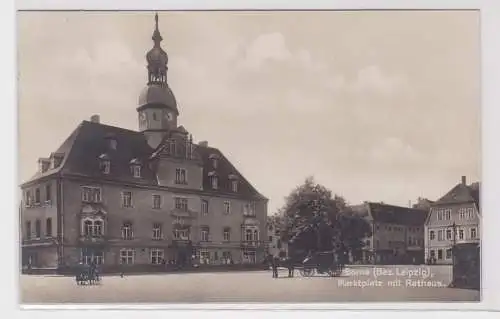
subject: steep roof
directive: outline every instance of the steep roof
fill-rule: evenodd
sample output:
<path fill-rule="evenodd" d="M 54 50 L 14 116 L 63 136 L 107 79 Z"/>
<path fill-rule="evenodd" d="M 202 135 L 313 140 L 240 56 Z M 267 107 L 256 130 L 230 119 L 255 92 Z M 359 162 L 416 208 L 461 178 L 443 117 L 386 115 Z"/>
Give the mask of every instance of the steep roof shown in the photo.
<path fill-rule="evenodd" d="M 133 177 L 130 167 L 131 160 L 135 160 L 141 163 L 147 163 L 155 150 L 150 147 L 144 135 L 139 132 L 93 122 L 83 121 L 58 149 L 56 153 L 64 153 L 64 158 L 60 166 L 56 169 L 48 171 L 42 174 L 38 173 L 31 179 L 23 185 L 49 175 L 55 174 L 90 177 L 99 180 L 110 180 L 125 183 L 158 186 L 156 174 L 148 165 L 142 165 L 140 178 Z M 233 165 L 218 149 L 210 147 L 196 147 L 196 151 L 202 160 L 204 168 L 203 173 L 203 187 L 205 193 L 222 194 L 230 194 L 236 196 L 265 199 L 237 170 Z M 209 179 L 209 173 L 214 171 L 210 158 L 212 154 L 218 155 L 219 159 L 216 172 L 219 177 L 219 189 L 212 191 Z M 110 173 L 103 176 L 98 159 L 103 155 L 110 160 L 111 166 Z M 236 175 L 240 181 L 237 193 L 232 192 L 229 175 Z M 116 147 L 110 147 L 110 140 L 116 140 Z"/>
<path fill-rule="evenodd" d="M 433 205 L 441 205 L 459 203 L 463 203 L 472 202 L 476 203 L 479 208 L 480 202 L 480 183 L 476 182 L 469 185 L 463 184 L 465 183 L 460 183 L 455 186 L 437 201 Z"/>
<path fill-rule="evenodd" d="M 351 206 L 352 211 L 360 216 L 371 219 L 375 222 L 413 226 L 423 225 L 427 217 L 428 211 L 419 209 L 397 206 L 380 203 L 367 202 L 362 205 Z"/>

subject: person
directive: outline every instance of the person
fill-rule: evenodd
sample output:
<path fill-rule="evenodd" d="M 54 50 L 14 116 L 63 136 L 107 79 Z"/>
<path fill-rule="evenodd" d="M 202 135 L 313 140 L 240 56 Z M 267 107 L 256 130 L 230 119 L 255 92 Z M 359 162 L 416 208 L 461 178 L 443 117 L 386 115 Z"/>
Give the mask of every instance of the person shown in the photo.
<path fill-rule="evenodd" d="M 288 271 L 288 277 L 290 278 L 294 277 L 294 264 L 292 258 L 288 257 L 286 259 Z"/>
<path fill-rule="evenodd" d="M 272 264 L 273 278 L 278 278 L 278 274 L 279 258 L 276 256 L 275 255 L 272 259 Z"/>

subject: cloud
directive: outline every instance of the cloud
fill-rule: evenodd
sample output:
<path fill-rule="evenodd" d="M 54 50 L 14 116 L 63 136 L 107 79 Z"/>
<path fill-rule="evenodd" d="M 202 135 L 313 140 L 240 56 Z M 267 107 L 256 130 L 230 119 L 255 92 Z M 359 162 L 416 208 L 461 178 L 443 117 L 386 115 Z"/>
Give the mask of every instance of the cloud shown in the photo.
<path fill-rule="evenodd" d="M 406 82 L 406 78 L 400 75 L 385 74 L 380 67 L 376 65 L 372 65 L 361 69 L 357 72 L 357 76 L 354 82 L 350 84 L 350 89 L 354 94 L 371 93 L 380 94 L 384 96 L 392 95 L 405 86 Z"/>
<path fill-rule="evenodd" d="M 372 147 L 370 151 L 370 159 L 378 164 L 387 165 L 403 165 L 410 166 L 415 164 L 423 159 L 423 155 L 412 147 L 412 146 L 399 138 L 393 137 L 389 137 L 384 139 Z"/>

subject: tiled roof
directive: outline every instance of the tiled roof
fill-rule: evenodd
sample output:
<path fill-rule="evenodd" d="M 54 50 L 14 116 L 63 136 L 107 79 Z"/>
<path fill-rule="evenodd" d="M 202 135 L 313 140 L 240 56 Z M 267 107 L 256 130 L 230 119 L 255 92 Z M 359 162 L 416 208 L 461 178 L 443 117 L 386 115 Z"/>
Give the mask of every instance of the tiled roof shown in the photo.
<path fill-rule="evenodd" d="M 350 206 L 357 215 L 370 218 L 375 222 L 413 226 L 423 225 L 427 217 L 428 211 L 419 209 L 397 206 L 380 203 L 368 202 L 362 205 Z"/>
<path fill-rule="evenodd" d="M 155 172 L 147 165 L 143 165 L 141 169 L 141 177 L 137 178 L 132 175 L 130 165 L 131 159 L 146 164 L 155 150 L 150 147 L 143 134 L 139 132 L 87 121 L 83 121 L 72 133 L 56 152 L 64 153 L 65 156 L 59 168 L 48 171 L 42 174 L 38 173 L 25 184 L 34 181 L 39 178 L 57 173 L 64 175 L 73 175 L 89 177 L 99 180 L 110 180 L 125 183 L 158 186 Z M 222 194 L 229 194 L 240 197 L 260 199 L 265 199 L 236 169 L 217 148 L 196 146 L 196 151 L 204 166 L 203 175 L 203 187 L 205 193 Z M 105 175 L 101 172 L 99 158 L 102 154 L 106 154 L 111 163 L 110 173 Z M 212 191 L 208 175 L 210 171 L 215 171 L 219 177 L 219 189 Z M 232 192 L 229 177 L 232 174 L 239 176 L 239 184 L 237 193 Z M 213 168 L 210 154 L 218 154 L 219 158 L 217 168 Z M 116 140 L 116 148 L 110 147 L 110 139 Z"/>
<path fill-rule="evenodd" d="M 447 193 L 437 201 L 433 205 L 440 205 L 457 203 L 474 202 L 479 206 L 480 200 L 480 184 L 481 183 L 477 182 L 470 185 L 468 185 L 461 183 L 458 184 L 454 187 Z"/>

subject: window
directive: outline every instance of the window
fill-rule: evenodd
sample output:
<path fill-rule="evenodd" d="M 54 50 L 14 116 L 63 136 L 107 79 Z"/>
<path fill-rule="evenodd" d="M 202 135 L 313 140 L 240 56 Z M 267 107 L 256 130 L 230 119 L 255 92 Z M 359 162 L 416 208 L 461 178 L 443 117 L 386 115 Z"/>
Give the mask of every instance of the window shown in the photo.
<path fill-rule="evenodd" d="M 446 252 L 446 259 L 451 259 L 452 257 L 452 249 L 447 249 Z"/>
<path fill-rule="evenodd" d="M 232 259 L 231 252 L 229 251 L 223 251 L 222 253 L 223 263 L 228 264 L 230 264 Z"/>
<path fill-rule="evenodd" d="M 35 223 L 35 238 L 41 238 L 41 221 L 37 219 Z"/>
<path fill-rule="evenodd" d="M 161 196 L 159 195 L 154 195 L 152 196 L 153 200 L 153 209 L 160 209 L 161 207 Z"/>
<path fill-rule="evenodd" d="M 96 203 L 101 202 L 101 189 L 98 187 L 91 187 L 86 186 L 82 187 L 82 201 L 85 202 L 91 202 Z"/>
<path fill-rule="evenodd" d="M 46 221 L 46 237 L 52 237 L 52 220 L 51 218 L 47 218 Z"/>
<path fill-rule="evenodd" d="M 206 249 L 201 249 L 200 252 L 200 263 L 203 264 L 209 264 L 210 262 L 210 255 L 208 250 Z"/>
<path fill-rule="evenodd" d="M 171 139 L 170 142 L 170 155 L 175 156 L 177 152 L 176 151 L 176 141 L 173 139 Z"/>
<path fill-rule="evenodd" d="M 224 201 L 224 213 L 226 214 L 230 214 L 231 212 L 230 202 L 228 201 Z"/>
<path fill-rule="evenodd" d="M 203 216 L 209 215 L 208 214 L 208 201 L 206 200 L 202 200 L 201 205 L 201 212 Z"/>
<path fill-rule="evenodd" d="M 25 192 L 25 206 L 29 207 L 30 206 L 32 205 L 32 198 L 31 193 L 29 190 Z"/>
<path fill-rule="evenodd" d="M 161 240 L 162 238 L 162 227 L 160 223 L 154 223 L 153 226 L 153 233 L 152 238 L 155 240 Z"/>
<path fill-rule="evenodd" d="M 209 227 L 205 226 L 201 227 L 201 241 L 209 241 Z"/>
<path fill-rule="evenodd" d="M 435 238 L 435 232 L 434 231 L 430 231 L 429 234 L 429 238 L 430 240 L 434 240 Z"/>
<path fill-rule="evenodd" d="M 449 240 L 452 238 L 452 232 L 449 228 L 447 231 L 446 229 L 446 239 Z"/>
<path fill-rule="evenodd" d="M 246 229 L 245 232 L 245 240 L 248 241 L 252 241 L 253 239 L 253 233 L 251 229 Z"/>
<path fill-rule="evenodd" d="M 472 239 L 476 239 L 477 234 L 476 232 L 476 228 L 471 228 L 470 232 L 471 238 Z"/>
<path fill-rule="evenodd" d="M 158 120 L 157 119 L 156 113 L 153 112 L 152 115 L 154 121 Z"/>
<path fill-rule="evenodd" d="M 187 174 L 186 169 L 182 168 L 177 168 L 176 170 L 175 183 L 178 184 L 187 184 Z"/>
<path fill-rule="evenodd" d="M 438 230 L 438 241 L 443 241 L 444 239 L 444 231 L 442 230 Z"/>
<path fill-rule="evenodd" d="M 472 208 L 468 208 L 467 211 L 467 219 L 473 219 L 474 217 L 474 209 Z"/>
<path fill-rule="evenodd" d="M 458 217 L 460 221 L 461 220 L 465 219 L 465 212 L 463 208 L 461 208 L 459 209 L 459 213 Z"/>
<path fill-rule="evenodd" d="M 254 241 L 258 241 L 259 239 L 259 234 L 258 230 L 255 229 L 253 233 L 253 239 Z"/>
<path fill-rule="evenodd" d="M 175 229 L 173 232 L 174 239 L 179 240 L 189 240 L 189 229 L 185 228 L 183 229 Z"/>
<path fill-rule="evenodd" d="M 371 241 L 369 240 L 366 241 L 366 246 L 371 246 Z"/>
<path fill-rule="evenodd" d="M 133 249 L 122 249 L 120 252 L 120 264 L 133 264 L 134 262 L 135 253 Z"/>
<path fill-rule="evenodd" d="M 51 185 L 49 184 L 48 183 L 45 187 L 46 201 L 51 201 L 52 196 L 51 195 Z"/>
<path fill-rule="evenodd" d="M 174 198 L 175 202 L 175 208 L 180 210 L 183 211 L 188 211 L 188 202 L 187 198 L 176 197 Z"/>
<path fill-rule="evenodd" d="M 103 221 L 99 219 L 95 220 L 91 219 L 86 219 L 84 220 L 83 229 L 83 233 L 85 237 L 98 237 L 103 235 Z"/>
<path fill-rule="evenodd" d="M 105 159 L 100 161 L 100 169 L 103 174 L 109 174 L 110 172 L 110 167 L 111 163 L 110 160 Z"/>
<path fill-rule="evenodd" d="M 39 204 L 40 202 L 40 189 L 38 188 L 36 188 L 35 193 L 35 204 Z"/>
<path fill-rule="evenodd" d="M 123 192 L 122 193 L 122 206 L 125 207 L 132 207 L 132 193 L 129 191 L 125 191 Z"/>
<path fill-rule="evenodd" d="M 164 251 L 160 249 L 154 248 L 153 247 L 150 251 L 151 257 L 151 264 L 153 264 L 157 265 L 162 264 L 164 257 Z"/>
<path fill-rule="evenodd" d="M 26 239 L 29 240 L 31 239 L 31 223 L 32 222 L 28 221 L 26 223 Z"/>
<path fill-rule="evenodd" d="M 239 184 L 237 180 L 232 180 L 231 183 L 231 187 L 233 192 L 238 192 L 238 184 Z"/>
<path fill-rule="evenodd" d="M 436 252 L 435 254 L 435 250 L 431 250 L 430 253 L 431 258 L 435 258 Z"/>
<path fill-rule="evenodd" d="M 243 207 L 243 215 L 246 216 L 255 216 L 255 203 L 245 203 Z"/>
<path fill-rule="evenodd" d="M 133 177 L 138 178 L 142 177 L 141 176 L 141 166 L 139 165 L 132 165 L 132 169 Z"/>
<path fill-rule="evenodd" d="M 443 251 L 442 249 L 438 249 L 438 260 L 442 260 L 443 258 Z"/>
<path fill-rule="evenodd" d="M 272 236 L 268 236 L 269 243 L 270 242 L 274 241 L 273 240 L 273 237 Z"/>
<path fill-rule="evenodd" d="M 218 161 L 217 158 L 213 158 L 212 161 L 212 165 L 214 169 L 217 169 L 218 165 Z"/>
<path fill-rule="evenodd" d="M 463 229 L 459 229 L 458 235 L 459 233 L 459 239 L 462 240 L 464 239 L 464 231 Z"/>
<path fill-rule="evenodd" d="M 111 149 L 116 150 L 117 148 L 117 140 L 115 139 L 110 139 L 109 144 Z"/>
<path fill-rule="evenodd" d="M 104 256 L 103 251 L 98 250 L 96 251 L 84 249 L 82 249 L 81 254 L 82 258 L 82 262 L 87 265 L 94 263 L 98 265 L 100 265 L 104 263 Z"/>
<path fill-rule="evenodd" d="M 229 227 L 225 227 L 223 231 L 223 240 L 226 241 L 230 241 L 230 232 L 231 232 Z"/>
<path fill-rule="evenodd" d="M 445 220 L 451 220 L 451 209 L 447 209 L 446 211 L 445 209 Z"/>
<path fill-rule="evenodd" d="M 212 189 L 218 189 L 218 177 L 214 175 L 210 177 Z"/>
<path fill-rule="evenodd" d="M 129 222 L 125 222 L 122 227 L 122 238 L 126 240 L 132 240 L 133 238 L 133 233 L 132 224 Z"/>

